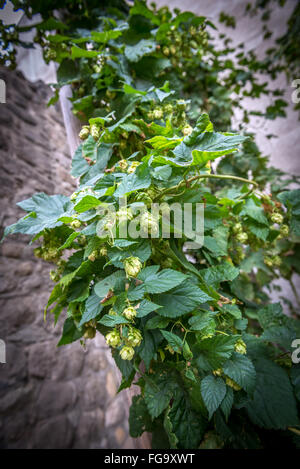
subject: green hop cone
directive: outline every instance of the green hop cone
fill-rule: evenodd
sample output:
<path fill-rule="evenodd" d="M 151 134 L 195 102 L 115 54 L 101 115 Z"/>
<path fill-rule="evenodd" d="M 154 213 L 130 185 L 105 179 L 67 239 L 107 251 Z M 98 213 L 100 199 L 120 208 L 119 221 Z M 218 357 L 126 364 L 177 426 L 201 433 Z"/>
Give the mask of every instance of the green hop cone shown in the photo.
<path fill-rule="evenodd" d="M 119 346 L 121 343 L 121 338 L 119 333 L 117 330 L 113 330 L 113 331 L 105 335 L 106 342 L 108 345 L 114 348 Z"/>
<path fill-rule="evenodd" d="M 236 240 L 243 244 L 244 244 L 248 241 L 248 237 L 247 233 L 243 232 L 238 232 L 236 236 Z"/>
<path fill-rule="evenodd" d="M 156 120 L 162 119 L 163 115 L 163 113 L 162 109 L 156 109 L 153 111 L 153 115 L 154 119 L 158 119 Z"/>
<path fill-rule="evenodd" d="M 280 225 L 282 224 L 284 219 L 282 215 L 278 213 L 274 212 L 274 214 L 273 212 L 270 218 L 272 222 Z"/>
<path fill-rule="evenodd" d="M 125 171 L 127 169 L 128 165 L 128 164 L 127 160 L 123 159 L 119 161 L 119 166 L 122 171 Z"/>
<path fill-rule="evenodd" d="M 81 221 L 79 220 L 75 220 L 73 221 L 72 221 L 70 225 L 71 225 L 72 228 L 77 229 L 81 227 Z"/>
<path fill-rule="evenodd" d="M 144 233 L 148 233 L 152 235 L 152 236 L 156 236 L 158 234 L 159 230 L 159 225 L 156 219 L 147 211 L 142 214 L 140 222 L 141 230 Z"/>
<path fill-rule="evenodd" d="M 107 255 L 107 248 L 104 246 L 100 248 L 99 252 L 102 257 L 106 257 Z"/>
<path fill-rule="evenodd" d="M 237 391 L 241 390 L 241 388 L 235 381 L 228 377 L 226 377 L 226 384 L 234 390 Z"/>
<path fill-rule="evenodd" d="M 264 263 L 269 267 L 273 267 L 273 261 L 272 257 L 269 256 L 265 256 L 264 259 Z"/>
<path fill-rule="evenodd" d="M 95 249 L 88 257 L 88 261 L 89 259 L 92 263 L 93 262 L 97 259 L 98 255 L 98 253 Z"/>
<path fill-rule="evenodd" d="M 120 354 L 120 355 L 123 360 L 132 360 L 133 357 L 135 352 L 133 348 L 129 346 L 125 346 L 121 349 Z"/>
<path fill-rule="evenodd" d="M 93 339 L 95 337 L 96 333 L 96 329 L 93 327 L 87 327 L 87 329 L 86 329 L 83 337 L 86 339 Z"/>
<path fill-rule="evenodd" d="M 124 267 L 127 277 L 136 277 L 140 271 L 142 267 L 142 264 L 138 257 L 133 257 L 133 256 L 126 259 L 125 259 L 124 263 Z"/>
<path fill-rule="evenodd" d="M 57 271 L 53 270 L 51 270 L 49 275 L 51 280 L 54 282 L 58 282 L 60 280 L 60 276 Z"/>
<path fill-rule="evenodd" d="M 90 131 L 91 135 L 94 139 L 94 140 L 98 140 L 100 136 L 100 129 L 98 125 L 94 124 L 91 127 Z"/>
<path fill-rule="evenodd" d="M 280 267 L 282 263 L 282 258 L 281 260 L 280 256 L 276 255 L 278 256 L 274 256 L 273 261 L 273 265 L 276 267 Z"/>
<path fill-rule="evenodd" d="M 237 223 L 233 226 L 232 231 L 235 233 L 239 233 L 243 231 L 243 228 L 241 223 Z"/>
<path fill-rule="evenodd" d="M 182 132 L 184 136 L 188 136 L 192 133 L 193 129 L 190 125 L 185 126 L 182 130 Z"/>
<path fill-rule="evenodd" d="M 166 104 L 164 107 L 164 112 L 167 114 L 171 114 L 173 112 L 173 108 L 172 104 Z"/>
<path fill-rule="evenodd" d="M 221 368 L 219 368 L 212 371 L 212 372 L 214 376 L 218 376 L 218 377 L 222 376 L 223 372 L 223 369 Z"/>
<path fill-rule="evenodd" d="M 119 223 L 123 223 L 127 221 L 129 221 L 133 219 L 133 214 L 130 208 L 124 207 L 119 210 L 118 210 L 116 214 L 118 219 Z"/>
<path fill-rule="evenodd" d="M 137 347 L 141 344 L 142 340 L 142 336 L 139 330 L 131 327 L 129 330 L 128 337 L 127 337 L 129 345 L 133 347 Z"/>
<path fill-rule="evenodd" d="M 34 249 L 34 253 L 35 257 L 40 258 L 44 257 L 43 256 L 43 251 L 41 247 L 36 248 Z"/>
<path fill-rule="evenodd" d="M 130 306 L 123 310 L 122 315 L 127 319 L 131 321 L 136 317 L 137 313 L 136 309 L 134 307 Z"/>
<path fill-rule="evenodd" d="M 140 162 L 136 161 L 132 161 L 129 168 L 128 167 L 127 173 L 130 174 L 134 173 L 137 167 L 138 165 L 139 167 Z"/>
<path fill-rule="evenodd" d="M 81 130 L 79 134 L 79 138 L 82 140 L 83 140 L 87 139 L 90 133 L 89 127 L 88 126 L 84 126 Z"/>
<path fill-rule="evenodd" d="M 240 354 L 246 354 L 247 352 L 247 348 L 245 342 L 241 339 L 240 339 L 236 342 L 235 347 L 235 351 Z"/>
<path fill-rule="evenodd" d="M 139 192 L 136 196 L 136 201 L 141 202 L 143 202 L 148 208 L 150 207 L 152 203 L 152 199 L 151 199 L 150 195 L 149 195 L 145 192 Z"/>
<path fill-rule="evenodd" d="M 284 224 L 282 225 L 281 225 L 280 229 L 280 233 L 283 237 L 287 237 L 289 234 L 289 229 L 288 225 Z"/>

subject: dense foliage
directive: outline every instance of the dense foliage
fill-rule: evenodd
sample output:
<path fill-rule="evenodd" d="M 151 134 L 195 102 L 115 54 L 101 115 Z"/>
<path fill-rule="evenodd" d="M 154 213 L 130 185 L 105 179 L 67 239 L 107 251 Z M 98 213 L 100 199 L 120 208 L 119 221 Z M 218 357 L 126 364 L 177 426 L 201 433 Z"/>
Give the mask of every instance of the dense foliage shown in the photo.
<path fill-rule="evenodd" d="M 130 414 L 131 436 L 138 437 L 145 431 L 152 432 L 153 447 L 174 448 L 257 448 L 275 445 L 299 445 L 300 424 L 298 415 L 300 396 L 299 365 L 291 365 L 292 341 L 300 336 L 300 323 L 290 299 L 291 316 L 284 315 L 280 303 L 272 304 L 269 297 L 273 280 L 282 276 L 291 281 L 294 273 L 299 273 L 300 191 L 287 186 L 296 179 L 269 167 L 252 137 L 231 132 L 231 120 L 249 83 L 253 88 L 247 95 L 258 97 L 263 90 L 244 53 L 235 62 L 225 37 L 223 50 L 217 50 L 213 43 L 214 26 L 203 17 L 146 6 L 141 0 L 130 7 L 118 0 L 106 7 L 100 2 L 56 2 L 12 2 L 29 16 L 38 12 L 43 19 L 36 27 L 35 41 L 42 45 L 46 61 L 58 61 L 56 102 L 59 87 L 69 84 L 73 90 L 73 112 L 84 124 L 80 133 L 82 141 L 73 158 L 71 174 L 79 180 L 78 190 L 70 196 L 37 194 L 18 204 L 28 214 L 5 230 L 5 234 L 26 233 L 38 244 L 34 254 L 56 265 L 50 274 L 55 284 L 46 308 L 57 319 L 67 309 L 60 345 L 93 339 L 98 331 L 104 335 L 123 377 L 120 391 L 136 383 L 142 392 L 133 398 Z M 150 209 L 153 202 L 204 204 L 204 245 L 192 251 L 184 244 L 193 237 L 187 233 L 178 238 L 177 227 L 171 216 L 171 238 L 162 237 L 162 217 L 153 215 Z M 13 43 L 23 43 L 19 36 L 25 28 L 7 27 L 7 61 L 14 58 Z M 120 232 L 127 221 L 134 222 L 143 238 L 121 237 Z M 282 113 L 280 101 L 265 112 L 266 119 Z M 127 207 L 120 206 L 120 197 L 127 198 Z M 250 117 L 244 109 L 244 127 Z"/>

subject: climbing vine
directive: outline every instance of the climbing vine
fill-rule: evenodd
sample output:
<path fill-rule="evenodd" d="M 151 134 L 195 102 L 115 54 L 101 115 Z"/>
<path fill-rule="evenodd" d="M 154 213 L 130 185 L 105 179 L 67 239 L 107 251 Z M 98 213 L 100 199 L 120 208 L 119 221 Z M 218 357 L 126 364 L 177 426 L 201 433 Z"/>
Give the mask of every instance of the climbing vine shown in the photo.
<path fill-rule="evenodd" d="M 35 255 L 53 264 L 50 275 L 55 284 L 45 310 L 57 322 L 61 315 L 66 315 L 59 347 L 80 340 L 83 346 L 98 333 L 102 333 L 123 376 L 119 392 L 135 384 L 141 393 L 133 398 L 130 413 L 130 433 L 136 438 L 145 431 L 152 432 L 152 447 L 173 448 L 260 448 L 279 443 L 299 446 L 300 427 L 298 413 L 300 396 L 299 365 L 292 364 L 293 341 L 300 337 L 300 324 L 295 300 L 283 299 L 290 308 L 290 316 L 283 314 L 281 305 L 270 301 L 273 281 L 283 276 L 293 284 L 293 275 L 299 272 L 300 190 L 288 186 L 297 179 L 270 167 L 246 129 L 249 115 L 239 99 L 251 83 L 250 97 L 268 91 L 259 88 L 258 79 L 247 61 L 238 64 L 230 58 L 229 38 L 224 38 L 224 49 L 217 50 L 213 42 L 216 29 L 211 22 L 190 12 L 171 11 L 138 1 L 130 5 L 120 0 L 106 2 L 13 2 L 16 8 L 22 8 L 28 17 L 40 12 L 42 20 L 27 27 L 3 26 L 7 65 L 14 65 L 15 45 L 33 46 L 23 42 L 22 32 L 35 28 L 34 42 L 42 46 L 45 60 L 58 62 L 56 92 L 50 103 L 57 101 L 61 86 L 72 86 L 72 112 L 82 121 L 81 142 L 73 157 L 71 175 L 78 180 L 78 189 L 71 196 L 39 193 L 18 204 L 27 214 L 5 230 L 4 236 L 16 233 L 28 234 L 36 245 Z M 201 205 L 204 212 L 203 243 L 194 247 L 195 222 L 190 230 L 182 232 L 173 214 L 154 211 L 156 204 L 180 207 Z M 243 121 L 239 134 L 232 131 L 232 119 L 236 108 L 244 109 Z M 282 114 L 280 101 L 264 113 L 265 118 Z M 121 236 L 128 224 L 133 228 L 126 236 Z M 166 220 L 169 228 L 169 237 L 164 234 Z"/>

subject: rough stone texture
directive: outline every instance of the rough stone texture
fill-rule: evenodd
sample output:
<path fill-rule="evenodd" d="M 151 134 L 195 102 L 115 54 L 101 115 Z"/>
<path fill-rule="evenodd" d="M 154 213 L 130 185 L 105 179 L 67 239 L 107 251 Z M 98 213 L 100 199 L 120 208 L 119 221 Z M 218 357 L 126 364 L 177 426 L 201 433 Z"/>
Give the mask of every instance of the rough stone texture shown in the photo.
<path fill-rule="evenodd" d="M 0 448 L 133 448 L 136 444 L 128 435 L 128 415 L 129 401 L 128 396 L 125 392 L 115 396 L 121 379 L 108 350 L 101 336 L 87 344 L 86 351 L 77 343 L 60 348 L 56 347 L 61 329 L 61 323 L 54 328 L 52 317 L 43 322 L 43 310 L 52 286 L 49 276 L 51 266 L 33 257 L 33 247 L 27 245 L 28 237 L 15 235 L 5 241 L 1 246 L 0 283 L 0 338 L 6 342 L 6 364 L 0 364 Z M 74 181 L 69 175 L 70 157 L 60 108 L 47 108 L 46 104 L 51 94 L 47 86 L 40 82 L 32 84 L 25 80 L 19 72 L 12 72 L 0 67 L 0 76 L 7 84 L 7 104 L 0 104 L 0 155 L 1 163 L 0 186 L 0 197 L 1 237 L 5 226 L 14 222 L 24 212 L 16 207 L 15 203 L 36 193 L 43 191 L 49 194 L 73 192 Z"/>

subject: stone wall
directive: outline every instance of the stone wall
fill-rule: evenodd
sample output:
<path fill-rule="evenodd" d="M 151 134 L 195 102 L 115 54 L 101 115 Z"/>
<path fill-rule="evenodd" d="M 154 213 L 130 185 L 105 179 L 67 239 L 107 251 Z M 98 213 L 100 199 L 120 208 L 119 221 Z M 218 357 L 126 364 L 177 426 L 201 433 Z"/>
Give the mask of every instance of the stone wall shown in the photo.
<path fill-rule="evenodd" d="M 0 364 L 0 448 L 130 448 L 136 445 L 128 436 L 128 395 L 124 392 L 115 397 L 120 378 L 108 350 L 101 336 L 87 345 L 86 352 L 78 343 L 56 348 L 61 330 L 61 323 L 54 328 L 52 317 L 43 322 L 43 310 L 52 286 L 49 276 L 50 265 L 33 257 L 33 247 L 27 245 L 28 237 L 15 235 L 6 240 L 1 246 L 0 281 L 0 338 L 6 342 L 6 364 Z M 6 104 L 0 104 L 0 197 L 1 237 L 3 227 L 16 221 L 24 213 L 14 204 L 38 192 L 71 194 L 75 181 L 69 176 L 70 156 L 59 106 L 47 108 L 46 104 L 51 94 L 48 87 L 40 82 L 31 85 L 19 72 L 12 72 L 0 67 L 0 78 L 5 80 L 7 87 Z"/>

